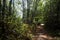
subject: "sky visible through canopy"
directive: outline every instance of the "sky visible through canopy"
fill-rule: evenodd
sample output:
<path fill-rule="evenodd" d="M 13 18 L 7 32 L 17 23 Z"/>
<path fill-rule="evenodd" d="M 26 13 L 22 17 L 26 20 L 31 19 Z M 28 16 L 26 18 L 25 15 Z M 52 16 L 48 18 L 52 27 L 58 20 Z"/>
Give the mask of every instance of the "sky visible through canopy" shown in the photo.
<path fill-rule="evenodd" d="M 22 4 L 22 0 L 13 0 L 15 1 L 15 7 L 17 11 L 18 16 L 16 17 L 20 16 L 22 19 L 23 15 L 23 10 L 22 5 L 24 4 Z M 25 5 L 26 9 L 27 7 L 27 0 L 23 0 L 24 1 Z M 46 1 L 42 0 L 41 1 L 45 7 L 45 5 Z M 17 4 L 20 3 L 21 3 L 21 4 Z"/>
<path fill-rule="evenodd" d="M 22 9 L 23 11 L 22 7 L 22 0 L 15 0 L 15 7 L 17 11 L 18 16 L 21 16 L 22 19 L 23 15 Z M 25 5 L 27 8 L 27 4 L 26 0 L 24 0 Z M 21 4 L 17 4 L 20 3 L 21 3 Z"/>

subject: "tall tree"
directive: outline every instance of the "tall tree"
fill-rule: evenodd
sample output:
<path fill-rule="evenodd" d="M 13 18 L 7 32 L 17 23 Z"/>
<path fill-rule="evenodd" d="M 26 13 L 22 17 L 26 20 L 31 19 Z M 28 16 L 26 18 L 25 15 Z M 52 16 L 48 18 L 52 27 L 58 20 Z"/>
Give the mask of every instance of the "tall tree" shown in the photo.
<path fill-rule="evenodd" d="M 24 24 L 26 22 L 25 18 L 26 19 L 25 7 L 25 5 L 24 0 L 22 0 L 22 4 L 23 12 L 23 20 Z"/>

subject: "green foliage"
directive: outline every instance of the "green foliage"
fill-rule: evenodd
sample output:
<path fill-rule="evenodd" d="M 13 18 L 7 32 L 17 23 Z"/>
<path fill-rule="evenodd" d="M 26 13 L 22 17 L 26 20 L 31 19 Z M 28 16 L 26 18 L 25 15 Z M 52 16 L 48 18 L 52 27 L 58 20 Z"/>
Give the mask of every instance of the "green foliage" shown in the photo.
<path fill-rule="evenodd" d="M 29 39 L 29 37 L 26 36 L 27 33 L 24 32 L 28 31 L 28 28 L 27 27 L 25 29 L 24 24 L 22 23 L 22 21 L 21 21 L 22 19 L 20 18 L 20 16 L 19 17 L 17 17 L 17 13 L 16 12 L 17 10 L 12 8 L 16 8 L 14 7 L 14 3 L 12 3 L 12 0 L 8 1 L 9 2 L 8 5 L 6 3 L 7 1 L 4 0 L 2 1 L 2 0 L 0 0 L 0 9 L 2 7 L 2 9 L 0 10 L 0 16 L 1 18 L 0 18 L 0 34 L 1 36 L 0 36 L 0 40 L 26 40 L 26 39 Z M 3 3 L 2 5 L 1 3 Z M 7 5 L 7 8 L 6 8 Z M 4 3 L 5 3 L 5 4 Z M 4 4 L 4 5 L 3 4 Z M 23 25 L 22 24 L 23 24 Z M 24 35 L 25 34 L 25 35 Z"/>
<path fill-rule="evenodd" d="M 59 5 L 60 4 L 60 1 L 59 0 L 52 0 L 51 2 L 50 0 L 26 0 L 26 1 L 22 0 L 22 5 L 23 6 L 22 9 L 24 10 L 22 12 L 23 12 L 23 18 L 21 18 L 22 17 L 17 15 L 18 12 L 17 11 L 19 10 L 15 7 L 16 6 L 15 4 L 17 4 L 20 5 L 21 3 L 20 0 L 18 0 L 18 2 L 15 3 L 16 0 L 9 0 L 7 1 L 7 0 L 4 0 L 2 1 L 2 0 L 0 0 L 0 34 L 1 36 L 0 36 L 0 40 L 27 40 L 27 39 L 30 39 L 31 40 L 32 37 L 36 28 L 37 23 L 45 23 L 45 29 L 49 35 L 52 35 L 52 36 L 59 36 L 60 35 L 60 27 L 59 26 L 60 26 L 60 18 L 59 17 L 60 17 L 60 14 L 59 13 L 60 13 L 60 6 Z M 27 4 L 24 3 L 27 1 Z M 27 5 L 25 6 L 25 5 Z M 26 6 L 28 6 L 26 7 Z M 50 29 L 52 29 L 50 30 Z M 23 21 L 22 21 L 23 20 Z"/>
<path fill-rule="evenodd" d="M 47 32 L 52 36 L 60 36 L 59 31 L 60 27 L 57 25 L 59 25 L 59 21 L 58 21 L 60 18 L 59 17 L 59 13 L 60 9 L 58 5 L 56 5 L 60 3 L 58 1 L 60 0 L 56 0 L 52 1 L 49 1 L 49 2 L 48 6 L 45 7 L 48 7 L 44 10 L 48 10 L 44 12 L 46 12 L 45 17 L 45 27 Z M 58 10 L 58 8 L 59 8 L 59 9 Z"/>

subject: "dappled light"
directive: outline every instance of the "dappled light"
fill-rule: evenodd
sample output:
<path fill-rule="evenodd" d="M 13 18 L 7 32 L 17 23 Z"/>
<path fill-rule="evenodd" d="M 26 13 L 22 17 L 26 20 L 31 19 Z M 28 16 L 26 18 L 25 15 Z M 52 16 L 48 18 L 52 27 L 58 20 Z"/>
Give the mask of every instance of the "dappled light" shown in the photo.
<path fill-rule="evenodd" d="M 0 40 L 60 40 L 60 0 L 0 0 Z"/>

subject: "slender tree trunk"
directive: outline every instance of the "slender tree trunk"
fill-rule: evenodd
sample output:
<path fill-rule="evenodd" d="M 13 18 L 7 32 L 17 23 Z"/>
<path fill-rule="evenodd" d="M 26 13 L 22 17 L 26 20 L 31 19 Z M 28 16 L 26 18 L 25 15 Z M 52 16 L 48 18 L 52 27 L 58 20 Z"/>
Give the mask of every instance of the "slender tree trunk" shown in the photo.
<path fill-rule="evenodd" d="M 12 3 L 12 0 L 10 0 L 9 5 L 9 15 L 13 14 L 12 13 L 12 5 L 11 7 Z"/>
<path fill-rule="evenodd" d="M 29 24 L 30 23 L 29 20 L 30 16 L 29 18 L 30 8 L 30 4 L 29 0 L 27 0 L 27 23 Z"/>
<path fill-rule="evenodd" d="M 25 16 L 24 18 L 25 14 L 24 12 L 25 12 L 24 8 L 25 10 L 24 5 L 24 0 L 22 0 L 22 4 L 23 8 L 22 6 L 23 10 L 23 23 L 24 21 Z"/>
<path fill-rule="evenodd" d="M 2 37 L 3 36 L 2 40 L 6 39 L 5 38 L 5 27 L 6 27 L 4 23 L 5 13 L 6 4 L 6 0 L 3 0 L 3 4 L 2 11 L 2 35 L 3 33 Z"/>

